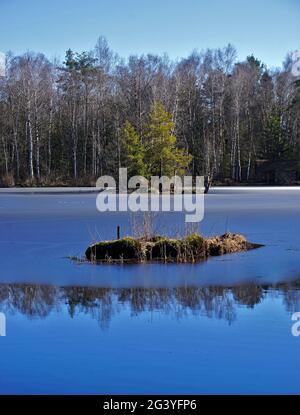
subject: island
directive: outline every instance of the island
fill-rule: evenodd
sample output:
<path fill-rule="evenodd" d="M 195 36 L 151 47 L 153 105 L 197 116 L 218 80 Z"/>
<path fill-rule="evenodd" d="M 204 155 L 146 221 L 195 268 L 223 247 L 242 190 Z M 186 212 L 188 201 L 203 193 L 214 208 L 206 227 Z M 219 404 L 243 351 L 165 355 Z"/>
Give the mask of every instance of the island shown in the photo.
<path fill-rule="evenodd" d="M 206 238 L 197 233 L 194 233 L 179 239 L 162 236 L 158 235 L 146 238 L 136 238 L 127 236 L 120 239 L 103 241 L 94 244 L 88 247 L 85 253 L 86 260 L 92 263 L 141 263 L 155 261 L 163 262 L 188 263 L 196 263 L 207 259 L 208 257 L 246 251 L 264 246 L 257 243 L 249 242 L 243 235 L 228 232 L 220 236 Z"/>

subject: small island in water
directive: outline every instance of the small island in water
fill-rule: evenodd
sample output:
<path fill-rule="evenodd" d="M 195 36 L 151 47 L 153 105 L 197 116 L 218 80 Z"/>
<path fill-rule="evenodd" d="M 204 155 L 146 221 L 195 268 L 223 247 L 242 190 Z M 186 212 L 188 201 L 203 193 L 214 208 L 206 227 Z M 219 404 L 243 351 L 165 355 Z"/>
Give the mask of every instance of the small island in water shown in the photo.
<path fill-rule="evenodd" d="M 202 261 L 211 256 L 217 256 L 230 253 L 242 252 L 261 247 L 264 245 L 248 242 L 244 236 L 240 234 L 236 234 L 228 232 L 220 236 L 206 238 L 197 233 L 191 234 L 183 238 L 176 239 L 163 236 L 157 236 L 136 238 L 128 236 L 120 239 L 98 242 L 88 247 L 85 254 L 87 260 L 94 263 L 140 263 L 153 261 L 183 263 L 194 263 Z"/>

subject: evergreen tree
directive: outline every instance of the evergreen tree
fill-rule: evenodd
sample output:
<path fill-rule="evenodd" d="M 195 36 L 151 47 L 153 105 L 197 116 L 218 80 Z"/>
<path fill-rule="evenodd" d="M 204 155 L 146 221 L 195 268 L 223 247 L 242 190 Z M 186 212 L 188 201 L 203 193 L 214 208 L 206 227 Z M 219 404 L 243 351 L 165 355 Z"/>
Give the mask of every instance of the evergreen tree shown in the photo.
<path fill-rule="evenodd" d="M 77 63 L 76 58 L 74 52 L 70 49 L 66 50 L 65 61 L 63 62 L 65 66 L 68 70 L 73 70 L 77 68 Z"/>
<path fill-rule="evenodd" d="M 173 176 L 174 174 L 183 175 L 188 166 L 191 161 L 192 157 L 184 152 L 184 150 L 176 148 L 176 138 L 173 134 L 174 126 L 171 115 L 167 113 L 161 103 L 155 103 L 152 108 L 149 118 L 149 122 L 145 139 L 145 158 L 149 175 L 168 176 Z"/>
<path fill-rule="evenodd" d="M 262 157 L 275 161 L 289 158 L 292 155 L 290 149 L 289 145 L 287 141 L 287 133 L 281 124 L 280 117 L 276 115 L 271 115 L 268 120 L 267 124 L 264 130 L 263 152 Z"/>
<path fill-rule="evenodd" d="M 123 128 L 123 144 L 125 156 L 126 164 L 127 169 L 128 167 L 128 173 L 132 176 L 136 175 L 140 175 L 144 176 L 146 173 L 146 168 L 144 160 L 145 150 L 140 138 L 136 131 L 130 122 L 126 121 Z"/>

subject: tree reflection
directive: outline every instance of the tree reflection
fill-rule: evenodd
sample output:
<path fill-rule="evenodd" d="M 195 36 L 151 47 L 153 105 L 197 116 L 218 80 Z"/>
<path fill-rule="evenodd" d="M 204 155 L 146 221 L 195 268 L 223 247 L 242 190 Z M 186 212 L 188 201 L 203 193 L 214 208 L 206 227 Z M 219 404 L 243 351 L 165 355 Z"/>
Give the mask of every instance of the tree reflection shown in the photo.
<path fill-rule="evenodd" d="M 230 324 L 235 320 L 237 307 L 242 306 L 253 308 L 262 301 L 267 294 L 282 296 L 287 311 L 294 312 L 300 310 L 300 281 L 274 286 L 261 286 L 252 284 L 236 286 L 231 288 L 218 286 L 200 287 L 154 288 L 117 288 L 77 287 L 59 287 L 47 285 L 12 284 L 0 284 L 0 309 L 6 312 L 21 313 L 31 318 L 45 318 L 53 311 L 59 311 L 66 307 L 71 318 L 82 313 L 87 314 L 98 321 L 102 329 L 107 328 L 113 316 L 126 308 L 133 315 L 139 315 L 140 313 L 157 311 L 179 319 L 186 317 L 190 314 L 205 316 L 209 318 L 224 319 Z"/>
<path fill-rule="evenodd" d="M 102 329 L 107 328 L 116 308 L 113 299 L 113 295 L 110 289 L 105 288 L 83 287 L 64 287 L 59 290 L 61 290 L 60 295 L 63 300 L 67 304 L 69 313 L 72 318 L 78 313 L 83 313 L 88 314 L 99 322 Z"/>
<path fill-rule="evenodd" d="M 55 308 L 59 309 L 60 304 L 59 299 L 60 288 L 54 286 L 19 284 L 10 284 L 8 285 L 0 285 L 0 303 L 6 311 L 16 312 L 16 311 L 26 315 L 30 318 L 39 317 L 46 317 Z"/>
<path fill-rule="evenodd" d="M 244 305 L 250 308 L 254 308 L 255 305 L 260 303 L 262 301 L 264 294 L 264 290 L 262 286 L 253 285 L 249 285 L 248 287 L 247 285 L 247 290 L 243 289 L 244 288 L 240 286 L 234 287 L 233 286 L 232 291 L 234 298 L 239 304 Z"/>

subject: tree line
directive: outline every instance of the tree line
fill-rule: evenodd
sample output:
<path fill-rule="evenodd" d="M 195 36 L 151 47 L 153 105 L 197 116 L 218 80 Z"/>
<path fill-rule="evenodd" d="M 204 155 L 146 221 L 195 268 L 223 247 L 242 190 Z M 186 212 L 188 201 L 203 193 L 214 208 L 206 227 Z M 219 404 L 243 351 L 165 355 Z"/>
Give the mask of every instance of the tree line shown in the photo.
<path fill-rule="evenodd" d="M 287 56 L 281 69 L 270 70 L 251 54 L 245 61 L 237 61 L 235 48 L 230 44 L 223 48 L 199 52 L 195 51 L 188 57 L 175 61 L 170 60 L 167 55 L 159 56 L 154 55 L 132 56 L 125 60 L 111 50 L 105 38 L 100 37 L 92 51 L 76 53 L 68 49 L 64 62 L 50 61 L 43 54 L 30 52 L 18 56 L 8 53 L 6 59 L 6 75 L 0 79 L 0 179 L 1 185 L 70 184 L 93 184 L 100 175 L 118 176 L 118 167 L 128 167 L 130 174 L 155 175 L 191 174 L 196 175 L 209 174 L 217 181 L 245 182 L 256 181 L 256 160 L 300 160 L 300 85 L 293 75 L 291 54 Z"/>

